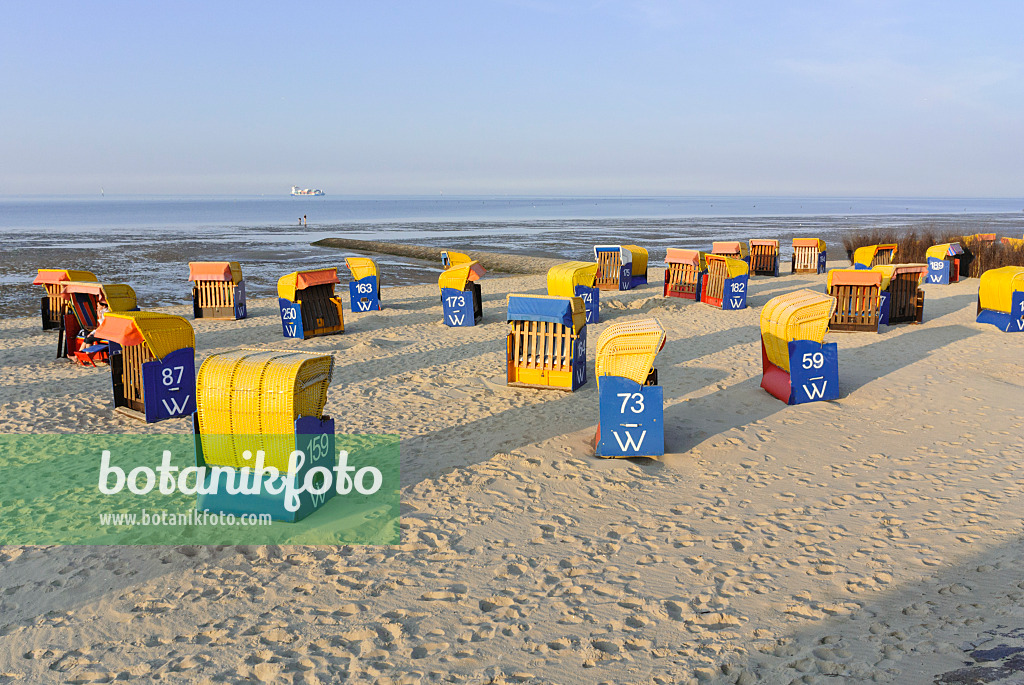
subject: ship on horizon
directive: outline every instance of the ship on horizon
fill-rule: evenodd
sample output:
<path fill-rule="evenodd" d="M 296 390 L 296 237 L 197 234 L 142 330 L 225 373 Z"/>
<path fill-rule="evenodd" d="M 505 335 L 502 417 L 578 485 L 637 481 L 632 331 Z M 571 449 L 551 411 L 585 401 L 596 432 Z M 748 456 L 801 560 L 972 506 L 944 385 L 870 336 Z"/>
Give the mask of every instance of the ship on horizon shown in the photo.
<path fill-rule="evenodd" d="M 301 189 L 297 186 L 293 185 L 291 191 L 291 196 L 322 196 L 326 194 L 320 189 Z"/>

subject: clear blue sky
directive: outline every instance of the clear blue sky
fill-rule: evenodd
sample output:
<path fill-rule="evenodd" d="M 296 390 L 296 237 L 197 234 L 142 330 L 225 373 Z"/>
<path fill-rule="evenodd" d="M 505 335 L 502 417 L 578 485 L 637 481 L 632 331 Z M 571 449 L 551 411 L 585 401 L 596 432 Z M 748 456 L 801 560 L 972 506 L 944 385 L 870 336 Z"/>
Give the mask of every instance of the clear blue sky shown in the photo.
<path fill-rule="evenodd" d="M 322 188 L 329 194 L 483 193 L 550 194 L 780 194 L 1021 196 L 1024 181 L 1024 3 L 1015 2 L 487 2 L 229 3 L 5 2 L 0 21 L 0 193 L 182 193 L 285 193 L 292 184 Z"/>

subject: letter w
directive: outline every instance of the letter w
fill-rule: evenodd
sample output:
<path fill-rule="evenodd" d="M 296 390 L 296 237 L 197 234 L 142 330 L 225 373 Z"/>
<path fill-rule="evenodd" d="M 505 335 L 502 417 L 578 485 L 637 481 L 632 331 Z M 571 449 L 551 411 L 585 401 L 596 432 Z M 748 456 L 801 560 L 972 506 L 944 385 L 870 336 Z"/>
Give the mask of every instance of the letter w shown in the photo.
<path fill-rule="evenodd" d="M 820 389 L 812 380 L 810 383 L 810 390 L 807 384 L 802 385 L 807 397 L 811 400 L 823 398 L 827 385 L 827 380 L 824 380 Z"/>
<path fill-rule="evenodd" d="M 358 310 L 361 311 L 367 311 L 370 309 L 371 303 L 369 300 L 363 299 L 357 302 Z"/>
<path fill-rule="evenodd" d="M 625 443 L 620 437 L 619 433 L 615 431 L 611 431 L 617 442 L 621 450 L 626 451 L 631 451 L 636 452 L 640 450 L 646 435 L 646 429 L 641 434 L 638 440 L 634 443 L 633 437 L 629 431 L 625 431 L 626 437 Z"/>
<path fill-rule="evenodd" d="M 449 314 L 449 319 L 452 325 L 461 326 L 464 322 L 466 317 L 465 315 L 457 316 L 453 314 Z"/>
<path fill-rule="evenodd" d="M 297 332 L 297 326 L 294 324 L 286 324 L 285 328 L 289 337 L 295 337 Z"/>
<path fill-rule="evenodd" d="M 190 395 L 186 395 L 183 400 L 180 406 L 179 405 L 176 397 L 166 398 L 162 398 L 162 403 L 166 411 L 172 416 L 173 416 L 183 413 L 186 408 L 191 397 Z"/>

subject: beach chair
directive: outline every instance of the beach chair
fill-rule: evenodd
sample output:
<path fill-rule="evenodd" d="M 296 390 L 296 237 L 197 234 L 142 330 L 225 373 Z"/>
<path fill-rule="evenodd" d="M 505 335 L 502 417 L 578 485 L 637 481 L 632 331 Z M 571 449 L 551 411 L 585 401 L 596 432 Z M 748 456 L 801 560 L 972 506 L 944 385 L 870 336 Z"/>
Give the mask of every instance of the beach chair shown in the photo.
<path fill-rule="evenodd" d="M 990 324 L 1005 332 L 1024 332 L 1024 266 L 1005 266 L 1000 268 L 990 269 L 980 275 L 977 323 Z"/>
<path fill-rule="evenodd" d="M 372 259 L 365 257 L 349 257 L 345 260 L 353 278 L 349 285 L 351 311 L 355 312 L 378 311 L 382 309 L 380 299 L 380 279 L 376 263 Z"/>
<path fill-rule="evenodd" d="M 964 237 L 964 241 L 965 245 L 969 246 L 976 243 L 991 243 L 997 240 L 997 233 L 984 233 L 982 234 L 976 234 Z"/>
<path fill-rule="evenodd" d="M 658 377 L 654 364 L 656 356 L 664 346 L 666 337 L 664 329 L 656 318 L 612 323 L 598 336 L 595 369 L 598 386 L 600 420 L 595 441 L 596 455 L 602 457 L 658 457 L 664 455 L 664 403 L 663 388 L 657 385 Z"/>
<path fill-rule="evenodd" d="M 1014 248 L 1024 248 L 1024 238 L 1003 237 L 1000 239 L 1001 243 L 1009 247 Z"/>
<path fill-rule="evenodd" d="M 696 250 L 673 248 L 667 248 L 665 261 L 667 266 L 665 273 L 665 282 L 663 292 L 664 297 L 675 297 L 699 301 L 702 282 L 707 270 L 705 253 Z"/>
<path fill-rule="evenodd" d="M 823 339 L 837 305 L 836 298 L 805 289 L 778 296 L 768 301 L 762 309 L 760 319 L 763 373 L 761 387 L 780 400 L 790 405 L 839 398 L 837 343 L 824 344 Z"/>
<path fill-rule="evenodd" d="M 550 268 L 547 274 L 547 294 L 551 296 L 566 297 L 579 297 L 583 300 L 586 311 L 586 324 L 592 324 L 600 322 L 600 290 L 594 286 L 598 264 L 593 262 L 571 261 Z"/>
<path fill-rule="evenodd" d="M 779 276 L 779 241 L 772 239 L 750 239 L 749 244 L 749 266 L 751 275 Z"/>
<path fill-rule="evenodd" d="M 442 264 L 446 270 L 460 265 L 468 264 L 474 261 L 467 254 L 451 251 L 441 251 L 441 256 Z"/>
<path fill-rule="evenodd" d="M 202 468 L 203 487 L 197 491 L 197 510 L 228 514 L 269 514 L 273 520 L 298 521 L 315 511 L 334 495 L 335 487 L 316 488 L 325 482 L 324 472 L 337 465 L 334 420 L 323 413 L 335 361 L 331 355 L 289 351 L 261 350 L 237 350 L 211 355 L 200 365 L 196 380 L 196 411 L 193 417 L 197 466 Z M 237 483 L 239 479 L 258 487 L 256 493 L 230 493 L 224 483 Z M 300 489 L 304 483 L 314 489 Z M 292 457 L 293 450 L 302 452 Z"/>
<path fill-rule="evenodd" d="M 194 283 L 192 293 L 194 319 L 207 318 L 227 320 L 239 320 L 247 317 L 245 284 L 239 262 L 189 262 L 189 280 Z"/>
<path fill-rule="evenodd" d="M 821 274 L 826 273 L 827 254 L 825 241 L 815 238 L 793 238 L 792 273 L 804 273 Z"/>
<path fill-rule="evenodd" d="M 74 358 L 80 365 L 95 366 L 97 362 L 107 362 L 109 354 L 109 346 L 107 342 L 94 336 L 94 332 L 107 312 L 118 312 L 137 311 L 137 299 L 134 290 L 126 284 L 111 284 L 88 281 L 66 281 L 59 284 L 66 308 L 58 336 L 58 357 Z"/>
<path fill-rule="evenodd" d="M 749 267 L 750 257 L 747 244 L 740 241 L 717 241 L 712 243 L 712 254 L 733 258 L 734 259 L 746 261 Z"/>
<path fill-rule="evenodd" d="M 855 250 L 853 256 L 853 269 L 870 269 L 878 265 L 887 265 L 892 263 L 898 246 L 895 244 L 882 244 L 859 247 Z"/>
<path fill-rule="evenodd" d="M 922 285 L 929 269 L 926 264 L 891 264 L 889 265 L 877 265 L 871 269 L 882 274 L 882 280 L 880 288 L 879 325 L 893 325 L 899 323 L 922 323 L 925 294 Z"/>
<path fill-rule="evenodd" d="M 646 249 L 635 245 L 599 245 L 594 247 L 595 258 L 598 264 L 595 280 L 595 285 L 598 289 L 626 291 L 643 284 L 647 284 L 648 253 Z"/>
<path fill-rule="evenodd" d="M 62 319 L 66 311 L 67 301 L 62 296 L 61 283 L 70 281 L 87 282 L 97 282 L 95 275 L 88 271 L 80 270 L 46 269 L 38 269 L 38 273 L 32 284 L 41 285 L 46 293 L 41 300 L 41 321 L 43 330 L 54 330 L 60 328 Z"/>
<path fill-rule="evenodd" d="M 281 277 L 278 282 L 279 305 L 284 337 L 306 339 L 316 336 L 344 333 L 343 308 L 341 298 L 336 296 L 334 287 L 339 281 L 336 268 L 327 268 L 294 272 Z"/>
<path fill-rule="evenodd" d="M 479 262 L 472 260 L 468 262 L 461 262 L 442 272 L 439 279 L 444 323 L 450 327 L 474 326 L 482 320 L 482 295 L 480 285 L 476 282 L 487 272 Z"/>
<path fill-rule="evenodd" d="M 746 308 L 747 289 L 749 277 L 747 261 L 713 254 L 709 254 L 705 256 L 707 271 L 701 280 L 701 288 L 700 301 L 711 306 L 725 310 L 738 310 Z"/>
<path fill-rule="evenodd" d="M 545 388 L 574 391 L 586 383 L 586 362 L 587 328 L 585 305 L 581 297 L 538 296 L 512 294 L 508 298 L 507 318 L 510 328 L 507 338 L 507 382 L 508 386 Z"/>
<path fill-rule="evenodd" d="M 832 269 L 827 276 L 827 293 L 836 300 L 836 305 L 829 327 L 836 331 L 862 331 L 877 332 L 879 327 L 879 314 L 881 294 L 882 274 L 876 271 L 852 269 Z"/>
<path fill-rule="evenodd" d="M 928 267 L 927 283 L 935 284 L 947 284 L 959 282 L 960 274 L 960 258 L 965 252 L 958 242 L 932 246 L 926 250 L 926 259 Z"/>
<path fill-rule="evenodd" d="M 114 410 L 150 423 L 167 419 L 191 416 L 196 409 L 194 350 L 195 340 L 192 325 L 182 317 L 153 312 L 108 312 L 95 331 L 95 336 L 111 343 L 109 358 L 112 378 Z"/>

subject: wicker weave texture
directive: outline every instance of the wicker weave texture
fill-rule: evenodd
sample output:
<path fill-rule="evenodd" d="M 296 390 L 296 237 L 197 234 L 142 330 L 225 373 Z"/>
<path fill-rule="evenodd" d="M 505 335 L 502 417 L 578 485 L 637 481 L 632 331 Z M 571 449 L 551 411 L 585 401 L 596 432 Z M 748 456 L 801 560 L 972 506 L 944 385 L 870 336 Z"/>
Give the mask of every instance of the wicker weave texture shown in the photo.
<path fill-rule="evenodd" d="M 788 343 L 793 340 L 810 340 L 821 343 L 828 329 L 829 322 L 836 307 L 836 298 L 817 292 L 803 289 L 773 298 L 766 303 L 762 309 L 760 323 L 762 338 L 768 358 L 774 365 L 789 372 L 789 360 Z"/>
<path fill-rule="evenodd" d="M 637 321 L 622 322 L 610 324 L 600 335 L 597 340 L 595 373 L 600 384 L 600 377 L 606 375 L 624 377 L 642 384 L 646 381 L 657 355 L 663 347 L 666 337 L 665 330 L 657 318 L 650 318 Z"/>

